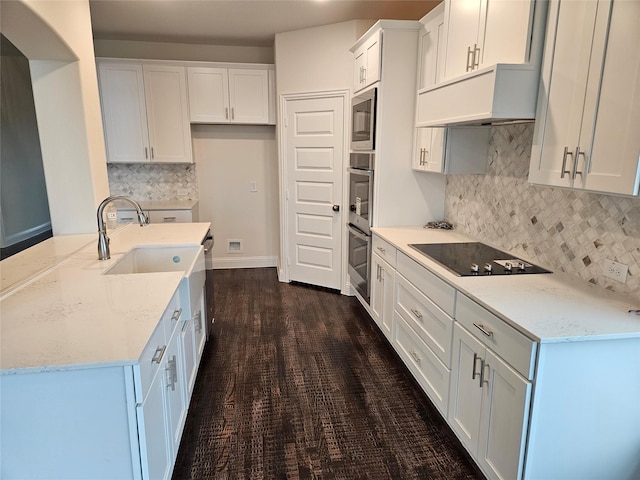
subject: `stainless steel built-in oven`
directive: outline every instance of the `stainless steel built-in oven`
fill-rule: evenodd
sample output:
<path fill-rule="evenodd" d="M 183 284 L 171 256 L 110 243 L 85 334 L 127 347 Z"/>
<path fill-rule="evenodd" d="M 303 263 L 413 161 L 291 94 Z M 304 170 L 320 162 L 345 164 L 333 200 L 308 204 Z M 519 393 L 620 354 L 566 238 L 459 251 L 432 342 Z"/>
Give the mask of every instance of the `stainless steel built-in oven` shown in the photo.
<path fill-rule="evenodd" d="M 364 233 L 352 225 L 348 225 L 348 269 L 351 284 L 364 300 L 369 304 L 370 296 L 371 252 L 371 236 Z"/>
<path fill-rule="evenodd" d="M 369 303 L 370 292 L 371 252 L 371 241 L 370 232 L 373 209 L 373 189 L 375 154 L 370 152 L 366 153 L 355 152 L 350 154 L 350 165 L 348 169 L 349 183 L 349 222 L 348 227 L 349 231 L 348 246 L 349 275 L 353 286 L 365 301 Z"/>
<path fill-rule="evenodd" d="M 351 141 L 351 150 L 367 150 L 372 151 L 375 147 L 376 106 L 377 88 L 372 89 L 352 97 Z"/>

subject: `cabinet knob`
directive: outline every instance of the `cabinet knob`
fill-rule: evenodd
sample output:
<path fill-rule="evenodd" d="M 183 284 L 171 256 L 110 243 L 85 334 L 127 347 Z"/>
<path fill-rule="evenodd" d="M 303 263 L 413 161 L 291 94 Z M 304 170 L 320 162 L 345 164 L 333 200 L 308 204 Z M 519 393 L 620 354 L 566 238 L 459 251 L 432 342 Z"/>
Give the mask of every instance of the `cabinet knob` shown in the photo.
<path fill-rule="evenodd" d="M 335 212 L 339 212 L 340 211 L 340 207 L 341 206 L 333 204 L 335 205 L 332 206 L 332 210 Z"/>

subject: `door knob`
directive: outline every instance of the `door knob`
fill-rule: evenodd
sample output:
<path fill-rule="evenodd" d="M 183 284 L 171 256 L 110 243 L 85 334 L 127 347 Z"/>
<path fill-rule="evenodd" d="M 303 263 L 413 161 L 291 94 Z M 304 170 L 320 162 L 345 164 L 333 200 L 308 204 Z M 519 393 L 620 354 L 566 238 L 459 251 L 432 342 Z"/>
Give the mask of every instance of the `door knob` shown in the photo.
<path fill-rule="evenodd" d="M 332 210 L 335 212 L 339 212 L 340 208 L 340 206 L 338 205 L 333 205 Z"/>

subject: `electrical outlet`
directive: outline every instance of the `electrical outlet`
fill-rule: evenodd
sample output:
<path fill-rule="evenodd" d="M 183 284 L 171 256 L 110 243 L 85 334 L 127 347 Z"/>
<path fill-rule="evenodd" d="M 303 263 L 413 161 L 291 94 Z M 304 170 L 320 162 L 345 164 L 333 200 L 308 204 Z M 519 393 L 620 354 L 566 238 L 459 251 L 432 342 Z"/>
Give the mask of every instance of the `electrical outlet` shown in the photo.
<path fill-rule="evenodd" d="M 605 258 L 603 266 L 603 274 L 607 277 L 611 279 L 615 280 L 621 283 L 626 283 L 627 276 L 628 270 L 628 266 Z"/>
<path fill-rule="evenodd" d="M 188 196 L 188 190 L 186 189 L 177 189 L 177 195 L 180 196 Z"/>
<path fill-rule="evenodd" d="M 255 181 L 250 181 L 250 192 L 257 192 L 257 182 Z"/>

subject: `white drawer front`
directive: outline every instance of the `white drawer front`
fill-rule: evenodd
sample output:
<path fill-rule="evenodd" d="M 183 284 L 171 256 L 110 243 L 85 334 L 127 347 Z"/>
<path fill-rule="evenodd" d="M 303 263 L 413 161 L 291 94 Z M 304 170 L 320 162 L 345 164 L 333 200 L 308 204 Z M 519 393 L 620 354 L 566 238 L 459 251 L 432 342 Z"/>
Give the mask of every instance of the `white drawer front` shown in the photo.
<path fill-rule="evenodd" d="M 396 275 L 395 308 L 399 313 L 446 366 L 450 368 L 451 360 L 451 351 L 453 324 L 453 319 L 443 311 L 414 286 L 400 275 Z"/>
<path fill-rule="evenodd" d="M 394 312 L 394 327 L 396 331 L 394 337 L 394 347 L 425 392 L 440 411 L 445 418 L 447 417 L 450 371 L 415 333 L 412 329 L 397 312 Z"/>
<path fill-rule="evenodd" d="M 400 273 L 421 291 L 440 308 L 451 317 L 454 317 L 454 310 L 456 293 L 456 289 L 404 254 L 400 252 L 397 256 L 397 271 Z"/>
<path fill-rule="evenodd" d="M 394 268 L 396 267 L 396 249 L 395 247 L 378 236 L 373 233 L 372 242 L 372 251 L 376 253 Z"/>
<path fill-rule="evenodd" d="M 516 330 L 496 316 L 464 295 L 459 293 L 456 304 L 456 320 L 484 344 L 502 358 L 527 379 L 532 379 L 534 372 L 534 361 L 537 343 Z"/>
<path fill-rule="evenodd" d="M 150 223 L 188 223 L 192 221 L 192 215 L 191 210 L 149 210 L 149 219 Z"/>

